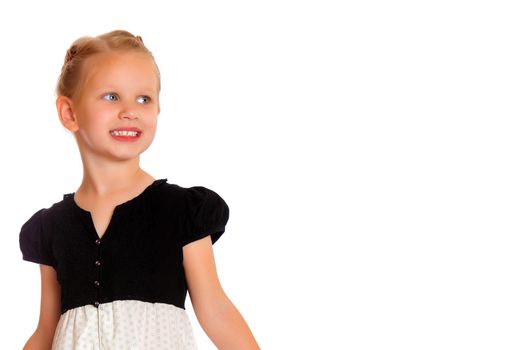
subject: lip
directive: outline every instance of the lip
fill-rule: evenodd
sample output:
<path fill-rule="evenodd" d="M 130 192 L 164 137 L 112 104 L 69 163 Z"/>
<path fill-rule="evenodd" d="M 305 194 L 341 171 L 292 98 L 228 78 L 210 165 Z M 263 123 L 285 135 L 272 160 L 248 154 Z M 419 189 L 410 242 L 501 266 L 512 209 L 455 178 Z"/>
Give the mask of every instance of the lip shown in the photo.
<path fill-rule="evenodd" d="M 118 141 L 129 142 L 133 142 L 139 139 L 142 133 L 142 132 L 139 128 L 133 127 L 123 127 L 119 128 L 113 129 L 109 131 L 111 137 L 116 140 Z M 137 136 L 124 136 L 112 135 L 111 132 L 114 131 L 132 131 L 137 132 Z"/>
<path fill-rule="evenodd" d="M 119 128 L 112 129 L 108 132 L 112 133 L 110 132 L 114 131 L 134 131 L 140 133 L 138 134 L 142 133 L 142 130 L 138 128 L 134 127 L 123 127 Z"/>

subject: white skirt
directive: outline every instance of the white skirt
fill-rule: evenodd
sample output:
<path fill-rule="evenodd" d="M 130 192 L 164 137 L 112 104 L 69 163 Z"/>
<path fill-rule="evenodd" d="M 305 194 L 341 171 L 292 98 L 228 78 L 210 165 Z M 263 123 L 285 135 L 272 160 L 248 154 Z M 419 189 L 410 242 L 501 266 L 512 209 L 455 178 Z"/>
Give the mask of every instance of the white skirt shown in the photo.
<path fill-rule="evenodd" d="M 99 304 L 98 308 L 92 305 L 87 305 L 71 309 L 62 314 L 57 325 L 53 341 L 52 350 L 161 350 L 197 350 L 196 341 L 189 318 L 185 310 L 170 304 L 145 302 L 136 300 L 118 300 L 108 303 Z"/>

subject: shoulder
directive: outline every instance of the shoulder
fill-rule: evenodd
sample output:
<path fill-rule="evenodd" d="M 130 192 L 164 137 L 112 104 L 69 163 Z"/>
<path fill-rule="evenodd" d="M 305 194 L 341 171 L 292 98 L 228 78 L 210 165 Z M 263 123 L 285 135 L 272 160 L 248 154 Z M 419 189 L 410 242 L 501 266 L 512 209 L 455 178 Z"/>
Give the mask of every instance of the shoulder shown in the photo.
<path fill-rule="evenodd" d="M 52 266 L 56 266 L 56 261 L 53 252 L 53 248 L 54 236 L 57 231 L 55 224 L 59 225 L 64 223 L 64 215 L 60 216 L 62 208 L 59 201 L 49 207 L 41 208 L 32 213 L 26 221 L 22 224 L 19 235 L 19 243 L 23 258 L 25 260 Z"/>
<path fill-rule="evenodd" d="M 184 188 L 176 184 L 170 183 L 164 178 L 152 191 L 151 200 L 152 205 L 156 207 L 162 207 L 169 208 L 171 211 L 174 207 L 177 208 L 181 208 L 184 204 L 184 199 L 185 193 Z"/>
<path fill-rule="evenodd" d="M 211 241 L 213 245 L 222 235 L 225 231 L 226 225 L 229 219 L 229 208 L 224 199 L 215 191 L 209 188 L 202 186 L 193 186 L 185 188 L 185 225 L 181 245 L 183 246 L 211 234 Z"/>
<path fill-rule="evenodd" d="M 199 205 L 205 202 L 224 202 L 224 199 L 215 191 L 207 187 L 199 185 L 189 186 L 183 186 L 165 181 L 158 187 L 156 193 L 157 199 L 162 199 L 163 202 L 173 204 L 178 203 L 187 207 L 191 207 L 195 205 Z"/>
<path fill-rule="evenodd" d="M 22 225 L 20 231 L 20 240 L 23 241 L 34 238 L 35 235 L 45 235 L 50 237 L 55 231 L 52 226 L 53 225 L 62 223 L 63 224 L 68 216 L 65 212 L 66 210 L 66 199 L 65 195 L 63 200 L 54 203 L 47 207 L 43 207 L 31 213 L 24 223 Z"/>
<path fill-rule="evenodd" d="M 29 217 L 23 226 L 30 226 L 41 225 L 50 221 L 53 221 L 53 219 L 57 219 L 64 218 L 64 213 L 67 209 L 67 202 L 69 199 L 69 194 L 64 194 L 62 200 L 54 202 L 50 205 L 45 207 L 42 207 L 31 213 L 30 213 Z"/>
<path fill-rule="evenodd" d="M 33 231 L 37 230 L 40 230 L 42 225 L 42 218 L 44 214 L 48 211 L 48 208 L 43 208 L 39 209 L 35 212 L 31 214 L 27 220 L 22 224 L 21 231 L 22 234 L 27 234 L 25 233 Z"/>
<path fill-rule="evenodd" d="M 229 207 L 225 200 L 215 191 L 209 188 L 202 186 L 193 186 L 185 189 L 185 208 L 188 219 L 193 225 L 206 227 L 215 225 L 224 226 L 228 220 L 229 216 Z"/>
<path fill-rule="evenodd" d="M 216 207 L 218 206 L 227 208 L 227 205 L 224 199 L 215 191 L 209 188 L 202 186 L 194 186 L 186 188 L 185 197 L 187 206 L 191 208 L 191 207 L 212 206 Z"/>

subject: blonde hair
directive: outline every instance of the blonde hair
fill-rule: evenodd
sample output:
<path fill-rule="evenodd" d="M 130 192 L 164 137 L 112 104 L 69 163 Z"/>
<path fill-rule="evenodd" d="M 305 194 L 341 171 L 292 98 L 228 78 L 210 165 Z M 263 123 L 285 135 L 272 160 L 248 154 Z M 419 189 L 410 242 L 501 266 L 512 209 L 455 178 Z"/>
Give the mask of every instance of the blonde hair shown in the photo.
<path fill-rule="evenodd" d="M 124 51 L 142 53 L 148 55 L 152 60 L 154 64 L 158 80 L 158 89 L 160 92 L 160 72 L 156 63 L 153 55 L 143 42 L 141 36 L 136 36 L 125 30 L 115 30 L 95 37 L 87 36 L 81 37 L 74 41 L 66 53 L 60 75 L 57 81 L 55 92 L 57 96 L 63 95 L 71 98 L 76 94 L 82 73 L 83 62 L 89 57 L 99 53 L 117 51 Z"/>

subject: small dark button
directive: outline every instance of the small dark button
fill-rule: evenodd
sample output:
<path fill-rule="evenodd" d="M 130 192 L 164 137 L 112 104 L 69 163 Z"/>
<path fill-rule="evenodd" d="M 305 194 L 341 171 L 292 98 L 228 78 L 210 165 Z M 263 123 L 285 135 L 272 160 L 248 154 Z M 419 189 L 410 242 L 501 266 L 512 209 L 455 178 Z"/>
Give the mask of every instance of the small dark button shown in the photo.
<path fill-rule="evenodd" d="M 95 287 L 99 287 L 100 285 L 99 281 L 94 281 L 94 283 Z"/>
<path fill-rule="evenodd" d="M 95 265 L 98 266 L 102 265 L 101 264 L 101 263 L 98 259 L 96 262 L 95 260 Z"/>
<path fill-rule="evenodd" d="M 97 239 L 95 242 L 95 244 L 100 245 L 101 242 L 100 239 Z"/>
<path fill-rule="evenodd" d="M 98 306 L 101 304 L 97 301 L 95 301 L 94 304 L 94 306 L 98 308 Z"/>

